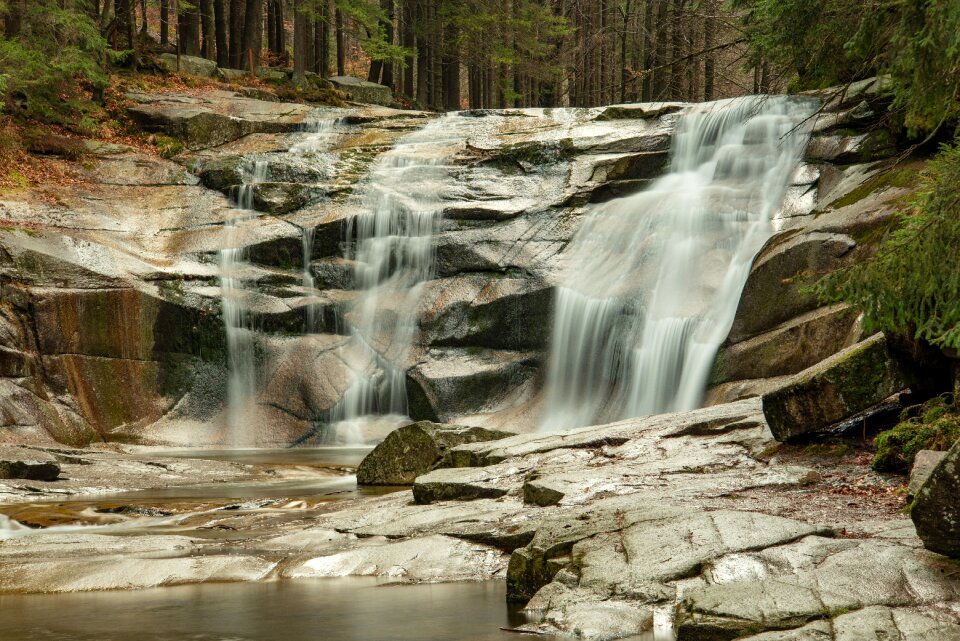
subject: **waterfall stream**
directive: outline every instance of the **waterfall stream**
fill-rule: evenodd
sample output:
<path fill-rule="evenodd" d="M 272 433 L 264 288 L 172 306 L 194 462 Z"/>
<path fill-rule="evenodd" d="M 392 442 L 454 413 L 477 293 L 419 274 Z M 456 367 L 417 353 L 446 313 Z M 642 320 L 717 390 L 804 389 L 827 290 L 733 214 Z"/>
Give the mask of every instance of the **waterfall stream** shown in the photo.
<path fill-rule="evenodd" d="M 541 429 L 564 429 L 637 416 L 694 408 L 700 403 L 717 350 L 728 333 L 754 256 L 773 232 L 773 220 L 806 145 L 811 102 L 783 97 L 746 97 L 691 107 L 681 118 L 672 144 L 670 172 L 642 192 L 603 204 L 590 211 L 568 247 L 566 276 L 557 296 Z"/>
<path fill-rule="evenodd" d="M 245 426 L 254 421 L 256 384 L 255 344 L 251 314 L 245 302 L 247 294 L 244 278 L 248 275 L 247 249 L 238 238 L 238 220 L 234 218 L 225 222 L 227 247 L 220 250 L 219 255 L 221 278 L 222 312 L 224 318 L 228 361 L 227 404 L 227 442 L 234 446 L 249 445 L 249 436 Z M 258 183 L 266 182 L 269 163 L 258 159 L 243 184 L 236 188 L 232 205 L 238 210 L 254 211 L 254 191 Z"/>
<path fill-rule="evenodd" d="M 349 387 L 331 412 L 333 439 L 346 442 L 362 442 L 362 426 L 373 416 L 401 419 L 407 416 L 406 373 L 417 328 L 417 310 L 424 284 L 434 273 L 433 233 L 443 208 L 443 191 L 451 170 L 452 156 L 459 151 L 476 119 L 451 113 L 408 135 L 377 161 L 355 193 L 362 212 L 352 220 L 347 239 L 347 259 L 353 261 L 353 281 L 359 294 L 346 315 L 351 341 L 341 351 L 341 357 L 349 371 Z"/>

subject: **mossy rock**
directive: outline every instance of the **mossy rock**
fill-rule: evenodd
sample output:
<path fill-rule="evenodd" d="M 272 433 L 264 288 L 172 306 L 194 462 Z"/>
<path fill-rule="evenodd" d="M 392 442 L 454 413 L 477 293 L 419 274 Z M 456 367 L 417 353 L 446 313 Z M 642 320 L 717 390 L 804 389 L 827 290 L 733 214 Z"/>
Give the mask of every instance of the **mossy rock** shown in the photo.
<path fill-rule="evenodd" d="M 886 337 L 879 333 L 803 371 L 789 384 L 763 397 L 763 412 L 773 435 L 780 442 L 806 434 L 821 431 L 877 404 L 908 386 L 907 379 L 898 364 L 888 355 Z"/>
<path fill-rule="evenodd" d="M 926 547 L 934 552 L 955 558 L 960 558 L 960 501 L 956 500 L 960 492 L 960 441 L 958 441 L 933 471 L 918 492 L 911 509 L 911 516 L 918 534 Z"/>
<path fill-rule="evenodd" d="M 501 439 L 516 435 L 510 432 L 474 427 L 438 424 L 427 421 L 421 421 L 394 430 L 369 454 L 364 458 L 357 470 L 357 482 L 361 485 L 412 485 L 417 476 L 427 473 L 439 464 L 447 450 L 457 445 Z"/>
<path fill-rule="evenodd" d="M 206 187 L 223 192 L 227 191 L 232 187 L 243 183 L 244 167 L 246 162 L 243 156 L 235 155 L 220 156 L 203 163 L 199 170 L 198 174 L 201 181 Z"/>

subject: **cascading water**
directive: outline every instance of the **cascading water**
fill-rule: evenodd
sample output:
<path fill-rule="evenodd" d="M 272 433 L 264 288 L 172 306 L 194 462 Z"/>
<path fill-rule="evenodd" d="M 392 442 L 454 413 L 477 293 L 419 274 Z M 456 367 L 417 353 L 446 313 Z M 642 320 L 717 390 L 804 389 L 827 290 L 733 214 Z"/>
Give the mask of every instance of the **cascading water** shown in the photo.
<path fill-rule="evenodd" d="M 227 402 L 227 441 L 234 446 L 249 445 L 249 431 L 245 427 L 254 423 L 256 379 L 255 346 L 251 315 L 244 301 L 247 295 L 243 273 L 249 269 L 246 249 L 238 237 L 239 231 L 236 218 L 225 222 L 227 247 L 219 251 L 222 308 L 227 344 L 228 367 Z M 256 184 L 264 182 L 267 178 L 268 162 L 258 159 L 244 184 L 236 188 L 232 205 L 238 209 L 254 211 L 254 192 Z"/>
<path fill-rule="evenodd" d="M 556 430 L 657 413 L 695 408 L 701 401 L 716 351 L 729 332 L 753 258 L 772 232 L 772 221 L 805 148 L 813 106 L 809 101 L 783 97 L 746 97 L 693 107 L 681 117 L 672 147 L 670 172 L 643 192 L 601 205 L 589 213 L 567 249 L 568 273 L 557 297 L 541 429 Z"/>
<path fill-rule="evenodd" d="M 305 156 L 312 156 L 316 167 L 324 166 L 333 167 L 333 158 L 326 158 L 338 135 L 338 128 L 343 122 L 343 118 L 325 118 L 307 123 L 304 128 L 311 134 L 305 140 L 291 147 L 290 153 Z M 311 271 L 311 263 L 313 251 L 315 228 L 311 226 L 303 226 L 302 231 L 302 286 L 305 294 L 309 297 L 315 290 L 315 280 Z M 307 305 L 304 332 L 313 333 L 321 330 L 317 323 L 316 305 Z"/>
<path fill-rule="evenodd" d="M 451 113 L 407 136 L 379 160 L 358 190 L 358 198 L 362 212 L 352 222 L 347 241 L 352 250 L 346 257 L 354 261 L 354 285 L 360 294 L 346 316 L 352 339 L 340 354 L 349 371 L 350 381 L 346 392 L 332 411 L 333 440 L 349 442 L 362 441 L 361 424 L 372 415 L 403 417 L 407 414 L 405 371 L 417 328 L 416 314 L 425 281 L 432 277 L 434 266 L 433 233 L 442 207 L 442 189 L 451 169 L 450 160 L 466 139 L 471 123 L 477 120 Z"/>

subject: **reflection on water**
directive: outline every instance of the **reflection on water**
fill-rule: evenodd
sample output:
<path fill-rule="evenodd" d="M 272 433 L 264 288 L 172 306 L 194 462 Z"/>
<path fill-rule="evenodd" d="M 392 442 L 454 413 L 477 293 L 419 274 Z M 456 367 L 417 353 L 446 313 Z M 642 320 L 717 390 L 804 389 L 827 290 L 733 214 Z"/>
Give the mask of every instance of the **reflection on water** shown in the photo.
<path fill-rule="evenodd" d="M 258 448 L 236 449 L 210 449 L 184 448 L 165 450 L 151 450 L 150 454 L 162 457 L 228 461 L 247 464 L 290 465 L 300 465 L 330 467 L 356 467 L 360 462 L 373 448 L 369 447 L 322 447 L 318 448 Z"/>
<path fill-rule="evenodd" d="M 305 641 L 516 641 L 526 636 L 499 630 L 524 623 L 523 615 L 505 605 L 505 585 L 501 582 L 400 586 L 380 586 L 368 579 L 320 579 L 268 583 L 214 584 L 134 591 L 53 595 L 0 595 L 0 639 L 24 641 Z"/>

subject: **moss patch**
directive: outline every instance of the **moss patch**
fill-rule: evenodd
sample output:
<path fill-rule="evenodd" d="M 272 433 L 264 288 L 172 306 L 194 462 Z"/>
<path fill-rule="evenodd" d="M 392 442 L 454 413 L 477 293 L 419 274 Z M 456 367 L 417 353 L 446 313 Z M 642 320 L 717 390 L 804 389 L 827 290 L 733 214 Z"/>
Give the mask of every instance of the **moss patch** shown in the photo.
<path fill-rule="evenodd" d="M 838 209 L 852 205 L 875 193 L 891 188 L 913 188 L 918 184 L 920 171 L 923 165 L 916 163 L 903 166 L 899 166 L 879 174 L 869 179 L 862 184 L 831 204 L 831 208 Z"/>
<path fill-rule="evenodd" d="M 875 438 L 876 454 L 872 462 L 872 467 L 879 471 L 907 472 L 911 468 L 917 453 L 921 450 L 947 451 L 960 437 L 960 409 L 952 399 L 945 395 L 931 400 L 920 406 L 906 408 L 901 416 L 901 422 L 892 429 L 881 433 Z"/>

